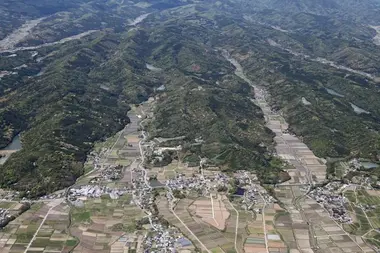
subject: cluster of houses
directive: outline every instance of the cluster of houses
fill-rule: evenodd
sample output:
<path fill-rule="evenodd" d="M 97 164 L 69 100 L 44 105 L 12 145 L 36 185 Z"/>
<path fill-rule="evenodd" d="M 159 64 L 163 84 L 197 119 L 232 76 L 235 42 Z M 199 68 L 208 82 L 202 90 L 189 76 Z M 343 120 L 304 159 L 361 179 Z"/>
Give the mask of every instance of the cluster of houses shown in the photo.
<path fill-rule="evenodd" d="M 176 227 L 168 225 L 164 225 L 156 218 L 151 218 L 150 221 L 151 229 L 150 227 L 150 232 L 145 235 L 143 242 L 144 248 L 144 252 L 149 253 L 155 252 L 155 253 L 178 252 L 177 249 L 192 246 L 191 241 L 184 237 L 180 231 Z"/>
<path fill-rule="evenodd" d="M 63 191 L 61 191 L 57 193 L 48 194 L 50 195 L 45 195 L 40 197 L 39 200 L 59 199 L 64 198 L 65 194 L 65 192 Z"/>
<path fill-rule="evenodd" d="M 267 193 L 267 191 L 263 189 L 259 189 L 257 184 L 252 183 L 252 181 L 257 180 L 257 179 L 256 175 L 254 175 L 246 171 L 238 171 L 235 175 L 236 180 L 238 181 L 240 186 L 243 186 L 238 191 L 238 195 L 242 195 L 242 199 L 241 204 L 243 209 L 248 210 L 253 210 L 253 208 L 257 203 L 259 199 L 261 199 L 266 203 L 272 203 L 277 202 L 277 200 Z"/>
<path fill-rule="evenodd" d="M 334 185 L 329 184 L 323 187 L 319 187 L 309 192 L 309 196 L 316 200 L 320 204 L 327 210 L 332 218 L 342 223 L 352 223 L 352 219 L 349 214 L 345 206 L 347 204 L 347 200 L 342 196 L 335 193 Z"/>
<path fill-rule="evenodd" d="M 100 176 L 94 178 L 90 180 L 90 183 L 109 182 L 118 180 L 122 178 L 123 176 L 123 167 L 120 165 L 110 165 L 101 171 Z"/>
<path fill-rule="evenodd" d="M 217 190 L 223 188 L 227 189 L 230 179 L 225 174 L 221 173 L 217 173 L 214 175 L 207 175 L 205 176 L 201 174 L 196 174 L 191 177 L 188 177 L 184 174 L 179 173 L 172 179 L 166 180 L 166 186 L 172 190 L 177 190 L 185 192 L 193 191 L 197 191 L 203 194 L 203 195 L 207 195 L 211 190 Z"/>
<path fill-rule="evenodd" d="M 152 189 L 149 184 L 146 173 L 148 173 L 143 169 L 134 169 L 133 171 L 135 176 L 133 177 L 132 182 L 133 187 L 132 194 L 134 202 L 142 209 L 148 211 L 146 212 L 152 213 L 152 206 L 154 202 L 154 194 L 152 193 Z"/>
<path fill-rule="evenodd" d="M 144 252 L 150 253 L 151 252 L 161 253 L 168 252 L 175 252 L 176 247 L 175 244 L 176 239 L 174 235 L 175 235 L 175 233 L 168 229 L 160 227 L 163 225 L 157 223 L 157 227 L 155 231 L 147 234 L 147 235 L 144 239 Z"/>
<path fill-rule="evenodd" d="M 9 191 L 1 190 L 0 193 L 0 201 L 7 201 L 12 200 L 19 197 L 20 193 L 17 191 Z"/>
<path fill-rule="evenodd" d="M 98 198 L 102 196 L 107 194 L 109 195 L 111 199 L 117 199 L 121 196 L 125 194 L 130 192 L 130 190 L 125 187 L 120 189 L 111 188 L 106 186 L 92 185 L 84 185 L 77 188 L 71 188 L 68 192 L 68 197 L 67 195 L 68 200 L 73 201 L 77 200 L 77 199 L 82 197 L 91 198 Z"/>
<path fill-rule="evenodd" d="M 7 224 L 9 220 L 11 217 L 10 212 L 6 209 L 0 208 L 0 228 L 1 228 L 3 224 Z"/>
<path fill-rule="evenodd" d="M 101 148 L 101 149 L 99 153 L 95 151 L 90 152 L 90 153 L 87 157 L 86 165 L 87 164 L 92 165 L 94 169 L 95 170 L 100 169 L 102 166 L 101 158 L 107 156 L 107 152 L 110 152 L 110 149 L 108 148 L 103 148 L 105 147 Z"/>
<path fill-rule="evenodd" d="M 184 239 L 181 233 L 177 228 L 165 225 L 154 215 L 157 211 L 154 203 L 155 199 L 155 196 L 147 178 L 147 173 L 145 169 L 141 168 L 138 168 L 133 170 L 135 176 L 132 180 L 133 187 L 132 194 L 134 202 L 149 215 L 147 216 L 150 226 L 150 231 L 145 236 L 143 242 L 144 252 L 151 253 L 177 252 L 176 249 L 180 246 L 179 240 L 180 238 Z M 192 245 L 189 240 L 189 245 Z M 180 242 L 184 243 L 183 240 Z"/>

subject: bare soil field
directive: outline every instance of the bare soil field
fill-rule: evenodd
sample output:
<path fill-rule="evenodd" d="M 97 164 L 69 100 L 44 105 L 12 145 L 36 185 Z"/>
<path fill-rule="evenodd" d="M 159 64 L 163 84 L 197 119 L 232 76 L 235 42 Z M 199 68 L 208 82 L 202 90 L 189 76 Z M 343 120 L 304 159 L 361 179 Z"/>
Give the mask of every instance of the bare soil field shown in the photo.
<path fill-rule="evenodd" d="M 189 210 L 194 213 L 194 215 L 198 216 L 205 222 L 211 225 L 220 230 L 224 230 L 226 226 L 226 220 L 230 217 L 230 212 L 226 208 L 224 204 L 221 199 L 215 199 L 211 196 L 210 199 L 199 199 L 193 202 L 193 204 L 189 206 Z"/>
<path fill-rule="evenodd" d="M 81 241 L 74 251 L 76 253 L 83 253 L 92 252 L 96 253 L 111 252 L 111 247 L 121 236 L 127 232 L 133 233 L 135 230 L 135 225 L 136 219 L 140 219 L 144 216 L 143 212 L 136 206 L 131 204 L 131 196 L 124 196 L 117 200 L 103 199 L 96 199 L 86 200 L 84 208 L 74 208 L 72 217 L 73 223 L 69 231 Z"/>

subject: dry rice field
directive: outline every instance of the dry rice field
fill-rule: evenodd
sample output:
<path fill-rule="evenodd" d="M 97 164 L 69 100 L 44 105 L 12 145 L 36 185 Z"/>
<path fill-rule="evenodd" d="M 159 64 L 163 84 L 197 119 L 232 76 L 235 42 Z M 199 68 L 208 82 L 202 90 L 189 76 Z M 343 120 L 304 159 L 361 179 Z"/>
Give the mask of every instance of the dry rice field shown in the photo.
<path fill-rule="evenodd" d="M 210 199 L 197 199 L 189 206 L 189 210 L 193 215 L 201 217 L 202 221 L 203 221 L 220 230 L 224 230 L 226 226 L 226 220 L 229 218 L 230 214 L 226 208 L 220 196 L 216 200 L 211 194 Z"/>
<path fill-rule="evenodd" d="M 27 245 L 30 244 L 28 252 L 39 252 L 43 253 L 54 252 L 69 252 L 77 243 L 75 239 L 68 234 L 67 227 L 69 223 L 69 206 L 65 204 L 58 205 L 51 209 L 49 213 L 50 206 L 43 203 L 38 203 L 33 205 L 31 209 L 26 212 L 8 225 L 5 230 L 0 232 L 0 253 L 23 253 L 26 249 Z M 36 235 L 35 239 L 32 241 L 34 235 Z M 43 220 L 45 222 L 41 224 Z"/>
<path fill-rule="evenodd" d="M 212 252 L 223 252 L 234 251 L 235 224 L 236 220 L 236 213 L 234 216 L 229 209 L 230 214 L 225 222 L 225 230 L 221 231 L 212 225 L 203 220 L 201 216 L 196 215 L 189 207 L 197 203 L 202 203 L 202 206 L 206 205 L 205 198 L 201 198 L 200 202 L 195 202 L 199 199 L 191 200 L 193 199 L 181 199 L 174 210 L 174 211 L 180 220 L 175 217 L 168 207 L 167 199 L 161 198 L 158 202 L 158 208 L 165 219 L 175 226 L 180 229 L 183 234 L 192 241 L 195 246 L 203 252 L 206 252 L 202 244 L 209 250 Z M 228 207 L 224 201 L 224 199 L 221 199 L 222 203 L 220 205 L 221 207 L 225 206 L 226 210 Z M 211 201 L 208 197 L 209 206 L 211 210 Z M 215 203 L 218 199 L 214 196 Z M 194 237 L 191 233 L 192 232 L 197 237 Z M 211 215 L 211 212 L 207 213 Z"/>
<path fill-rule="evenodd" d="M 103 198 L 87 200 L 83 208 L 73 208 L 73 224 L 70 229 L 71 233 L 75 236 L 80 239 L 79 245 L 75 248 L 74 253 L 101 253 L 118 252 L 120 249 L 120 238 L 124 235 L 126 230 L 133 234 L 135 230 L 135 220 L 143 217 L 144 215 L 138 207 L 132 204 L 130 196 L 124 196 L 117 200 L 101 199 Z M 127 241 L 133 235 L 128 234 Z M 116 242 L 116 246 L 112 245 Z"/>

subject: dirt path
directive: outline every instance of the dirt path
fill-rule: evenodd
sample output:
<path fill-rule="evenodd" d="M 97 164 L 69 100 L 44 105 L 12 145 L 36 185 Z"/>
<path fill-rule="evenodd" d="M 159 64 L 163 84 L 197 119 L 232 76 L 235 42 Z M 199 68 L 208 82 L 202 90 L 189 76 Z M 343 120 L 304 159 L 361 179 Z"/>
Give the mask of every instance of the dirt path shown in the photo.
<path fill-rule="evenodd" d="M 238 211 L 229 200 L 228 202 L 232 208 L 236 213 L 237 217 L 236 217 L 235 234 L 234 242 L 235 250 L 238 253 L 239 253 L 239 250 L 237 244 L 238 231 L 239 225 L 239 213 Z"/>
<path fill-rule="evenodd" d="M 46 214 L 38 228 L 34 234 L 32 239 L 31 239 L 24 252 L 25 253 L 27 253 L 34 240 L 35 240 L 40 230 L 44 224 L 48 216 L 53 209 L 54 208 L 59 205 L 62 201 L 63 200 L 56 200 L 49 203 L 51 206 Z"/>

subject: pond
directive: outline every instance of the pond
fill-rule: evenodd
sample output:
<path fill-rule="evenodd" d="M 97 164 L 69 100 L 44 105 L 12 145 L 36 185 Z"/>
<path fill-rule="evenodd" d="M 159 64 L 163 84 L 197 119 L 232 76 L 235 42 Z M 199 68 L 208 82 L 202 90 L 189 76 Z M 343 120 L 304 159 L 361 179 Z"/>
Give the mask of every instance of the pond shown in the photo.
<path fill-rule="evenodd" d="M 379 165 L 375 163 L 371 162 L 361 162 L 361 165 L 366 169 L 371 169 L 379 167 Z"/>
<path fill-rule="evenodd" d="M 11 143 L 7 146 L 1 149 L 0 150 L 0 154 L 3 154 L 4 156 L 0 158 L 0 164 L 4 164 L 7 159 L 8 159 L 11 154 L 12 153 L 16 152 L 22 148 L 21 140 L 19 135 L 16 135 L 13 139 Z M 5 152 L 2 152 L 3 151 Z"/>
<path fill-rule="evenodd" d="M 240 187 L 238 187 L 236 193 L 234 194 L 241 196 L 243 196 L 245 192 L 245 189 L 244 189 Z"/>
<path fill-rule="evenodd" d="M 149 182 L 151 187 L 156 188 L 165 187 L 165 184 L 164 184 L 159 181 L 155 179 L 151 179 Z"/>

